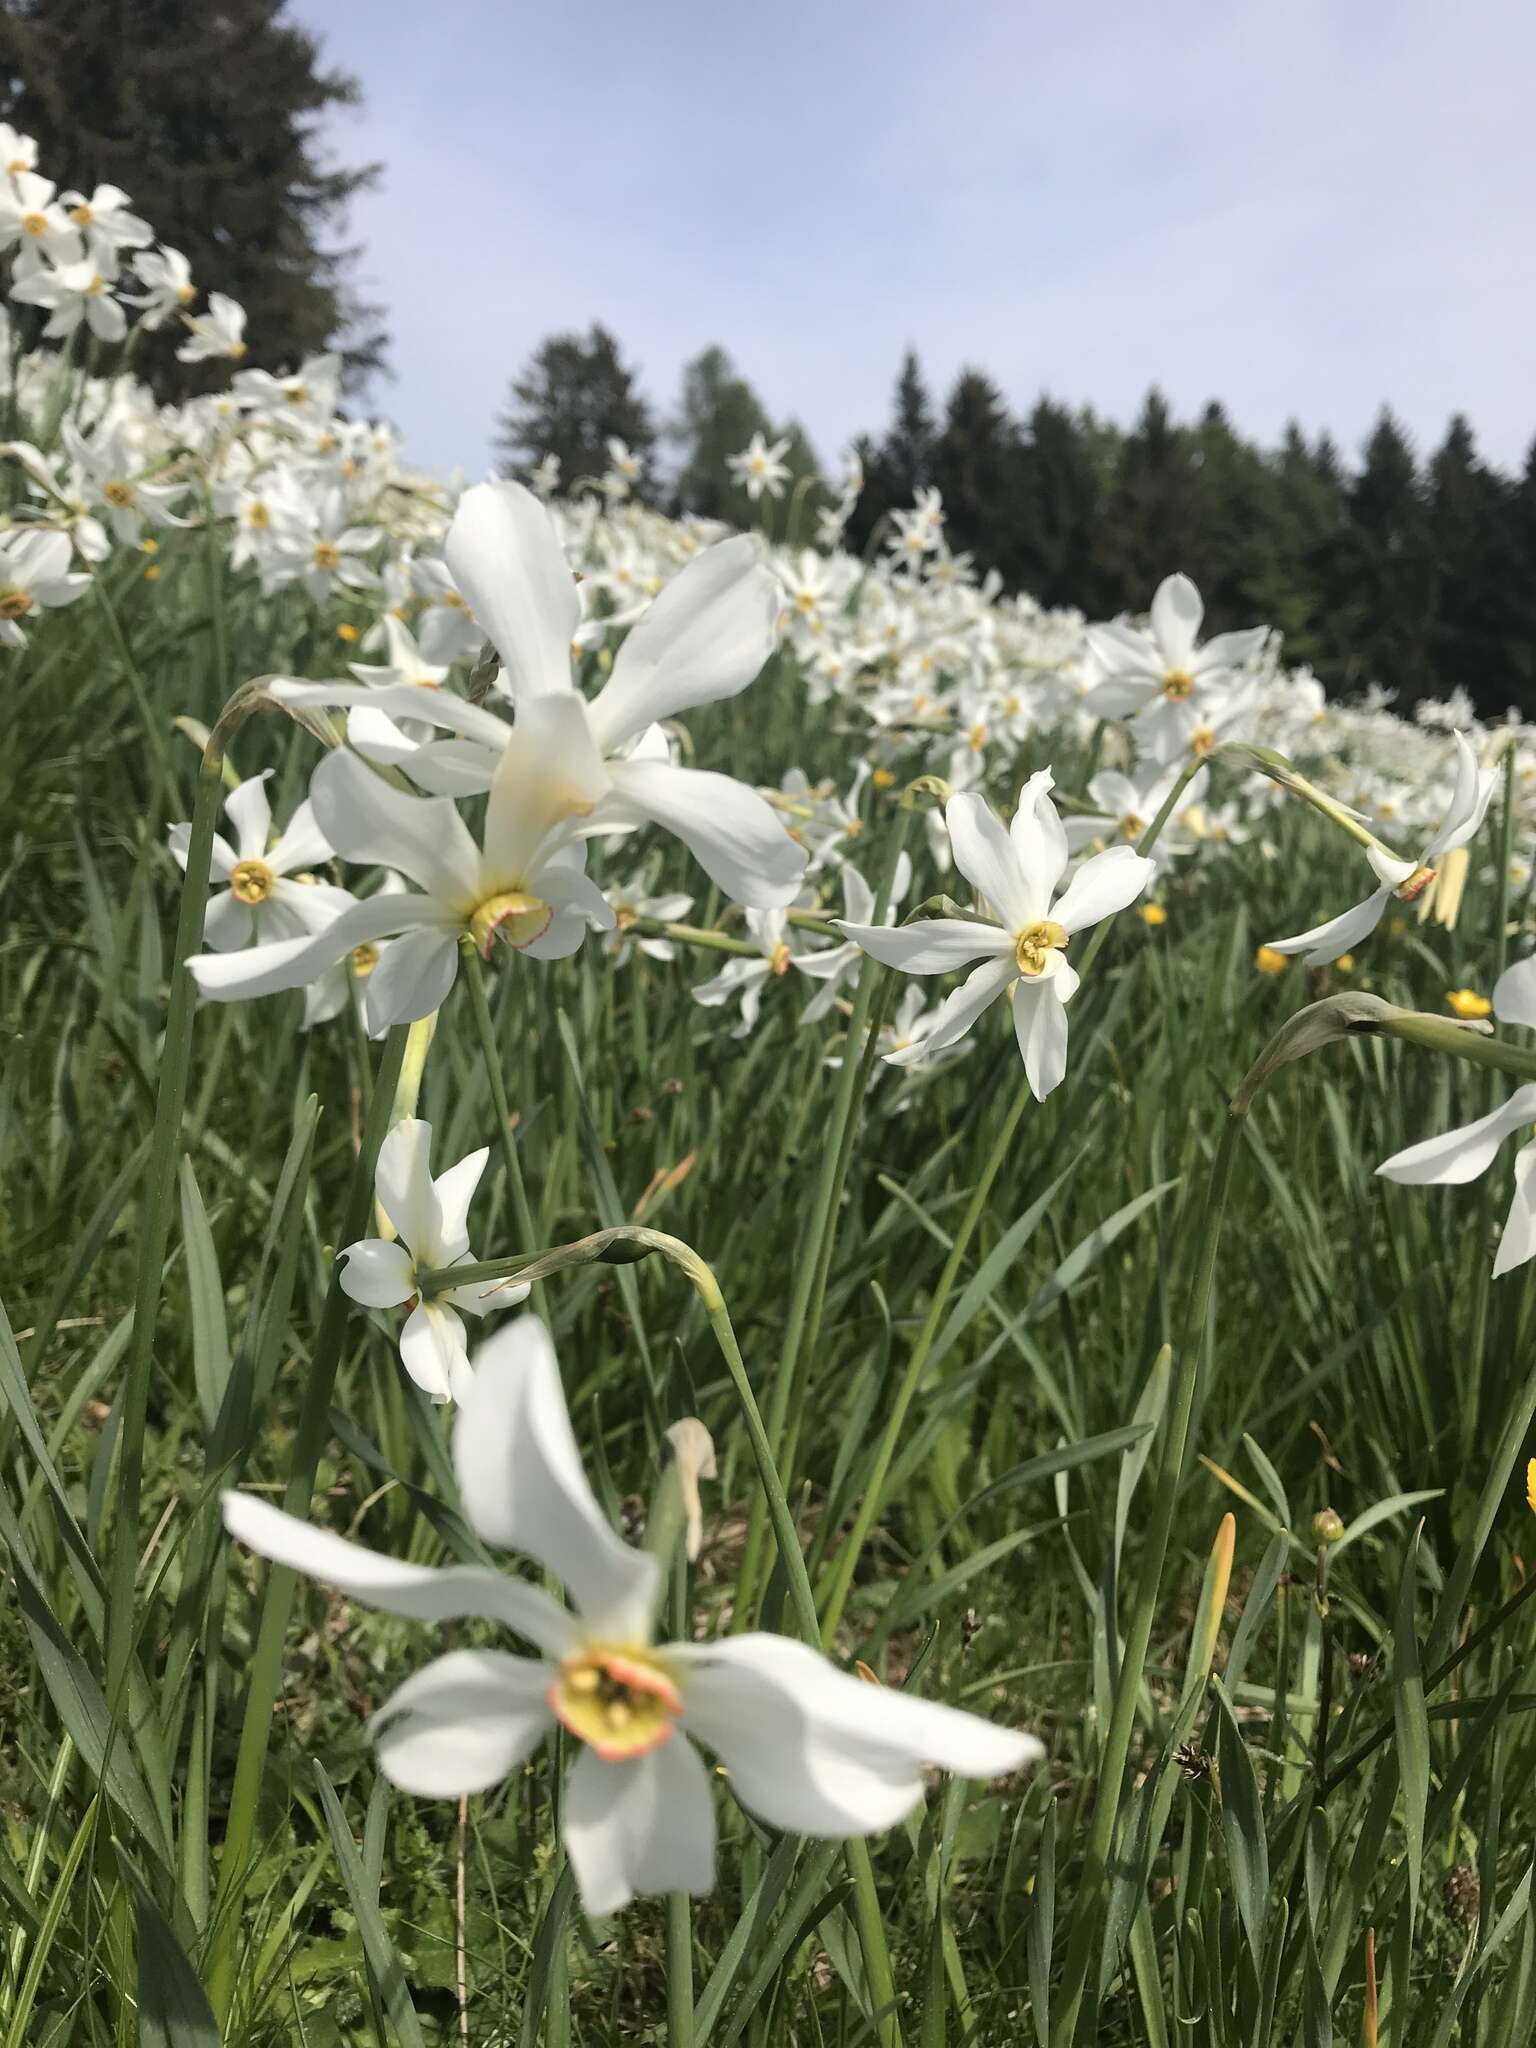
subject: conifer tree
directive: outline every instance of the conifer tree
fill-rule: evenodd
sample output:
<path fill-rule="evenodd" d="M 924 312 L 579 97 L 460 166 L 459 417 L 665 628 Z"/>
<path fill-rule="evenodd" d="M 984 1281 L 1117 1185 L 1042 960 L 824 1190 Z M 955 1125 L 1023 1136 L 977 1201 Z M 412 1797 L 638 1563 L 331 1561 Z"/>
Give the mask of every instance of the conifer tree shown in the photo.
<path fill-rule="evenodd" d="M 1097 423 L 1043 397 L 1029 415 L 1020 452 L 1015 515 L 1019 524 L 1020 579 L 1023 587 L 1045 605 L 1074 605 L 1103 612 L 1115 609 L 1113 602 L 1100 602 L 1095 545 L 1106 482 L 1117 456 L 1116 437 L 1104 435 Z"/>
<path fill-rule="evenodd" d="M 1116 609 L 1144 610 L 1159 580 L 1173 569 L 1181 569 L 1200 582 L 1202 553 L 1210 519 L 1191 436 L 1176 423 L 1161 392 L 1154 388 L 1148 394 L 1136 427 L 1122 442 L 1097 550 Z"/>
<path fill-rule="evenodd" d="M 512 381 L 510 402 L 497 424 L 497 455 L 507 468 L 526 467 L 551 454 L 560 460 L 562 487 L 570 488 L 583 478 L 598 478 L 609 468 L 608 439 L 621 439 L 641 463 L 640 493 L 651 488 L 656 432 L 648 404 L 637 388 L 634 371 L 623 362 L 615 336 L 595 321 L 586 336 L 573 332 L 550 335 L 538 346 L 520 376 Z"/>
<path fill-rule="evenodd" d="M 1018 433 L 997 386 L 979 369 L 963 368 L 947 401 L 944 424 L 934 443 L 930 477 L 943 496 L 948 544 L 955 552 L 972 551 L 985 566 L 995 567 L 1008 583 L 1017 583 L 1023 566 L 1016 509 L 1020 463 Z"/>
<path fill-rule="evenodd" d="M 374 308 L 359 301 L 347 279 L 352 251 L 333 242 L 346 201 L 375 176 L 377 167 L 340 169 L 327 163 L 316 132 L 323 115 L 358 103 L 356 80 L 323 64 L 318 40 L 287 15 L 286 0 L 75 0 L 6 0 L 0 12 L 0 117 L 38 139 L 40 167 L 57 182 L 89 191 L 100 181 L 123 187 L 161 241 L 188 256 L 199 289 L 225 292 L 246 306 L 248 363 L 277 368 L 340 342 L 354 372 L 378 366 L 384 345 Z M 175 362 L 172 327 L 142 348 L 135 367 L 165 395 L 201 388 L 210 374 Z"/>
<path fill-rule="evenodd" d="M 681 461 L 675 485 L 675 502 L 679 510 L 744 526 L 750 517 L 750 502 L 728 467 L 728 458 L 744 449 L 755 432 L 772 439 L 771 421 L 751 385 L 738 374 L 726 350 L 713 345 L 684 367 L 680 406 L 668 434 L 679 446 Z"/>
<path fill-rule="evenodd" d="M 1437 688 L 1428 645 L 1433 604 L 1433 555 L 1425 500 L 1411 443 L 1389 410 L 1384 408 L 1365 447 L 1363 466 L 1348 490 L 1348 523 L 1332 559 L 1328 599 L 1347 651 L 1338 680 L 1348 688 L 1374 681 L 1396 692 L 1399 709 L 1407 709 Z"/>

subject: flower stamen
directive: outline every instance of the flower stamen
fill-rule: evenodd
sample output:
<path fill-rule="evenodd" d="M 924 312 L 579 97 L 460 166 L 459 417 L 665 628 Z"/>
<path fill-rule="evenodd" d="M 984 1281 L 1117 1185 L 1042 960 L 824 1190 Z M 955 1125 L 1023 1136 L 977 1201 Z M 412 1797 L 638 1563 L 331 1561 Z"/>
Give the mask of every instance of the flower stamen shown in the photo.
<path fill-rule="evenodd" d="M 1064 927 L 1056 921 L 1047 919 L 1031 924 L 1016 936 L 1015 957 L 1020 975 L 1032 978 L 1038 977 L 1044 970 L 1051 952 L 1065 949 L 1069 936 Z"/>
<path fill-rule="evenodd" d="M 546 1701 L 559 1723 L 608 1762 L 630 1760 L 661 1746 L 673 1736 L 675 1720 L 684 1712 L 682 1698 L 670 1676 L 643 1651 L 588 1647 L 563 1661 Z"/>
<path fill-rule="evenodd" d="M 241 860 L 230 874 L 230 889 L 238 901 L 250 906 L 257 906 L 268 900 L 278 878 L 267 862 L 258 858 Z"/>

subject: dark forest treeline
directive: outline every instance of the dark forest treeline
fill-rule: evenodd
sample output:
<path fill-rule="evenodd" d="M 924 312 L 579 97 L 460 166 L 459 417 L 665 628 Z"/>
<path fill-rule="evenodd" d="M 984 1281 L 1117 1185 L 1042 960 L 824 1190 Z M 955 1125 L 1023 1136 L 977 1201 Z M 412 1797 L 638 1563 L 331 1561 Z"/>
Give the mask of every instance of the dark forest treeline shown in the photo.
<path fill-rule="evenodd" d="M 1399 709 L 1462 685 L 1486 716 L 1536 706 L 1536 446 L 1519 477 L 1507 476 L 1480 460 L 1467 419 L 1454 417 L 1439 448 L 1424 463 L 1385 408 L 1353 467 L 1326 436 L 1311 442 L 1293 425 L 1275 450 L 1240 436 L 1217 402 L 1193 422 L 1178 422 L 1155 389 L 1129 431 L 1042 398 L 1023 419 L 1012 415 L 995 383 L 976 369 L 961 372 L 941 412 L 930 402 L 916 359 L 909 354 L 898 379 L 891 423 L 884 437 L 861 442 L 868 484 L 849 534 L 852 546 L 865 545 L 880 517 L 929 484 L 943 492 L 950 546 L 1000 570 L 1007 586 L 1097 616 L 1144 608 L 1159 577 L 1178 566 L 1196 578 L 1214 628 L 1266 621 L 1283 631 L 1289 660 L 1310 663 L 1333 691 L 1377 682 L 1396 691 Z"/>
<path fill-rule="evenodd" d="M 1394 691 L 1399 710 L 1462 686 L 1484 716 L 1536 709 L 1536 448 L 1521 475 L 1511 478 L 1480 460 L 1467 419 L 1454 417 L 1439 448 L 1424 462 L 1386 409 L 1352 466 L 1326 436 L 1311 441 L 1294 425 L 1273 450 L 1240 436 L 1218 402 L 1182 423 L 1154 389 L 1130 429 L 1043 398 L 1017 418 L 990 377 L 966 368 L 938 409 L 910 352 L 901 369 L 886 433 L 859 441 L 867 482 L 846 537 L 857 552 L 869 546 L 884 516 L 930 485 L 942 491 L 950 547 L 1000 571 L 1006 587 L 1098 617 L 1145 608 L 1158 581 L 1176 567 L 1193 576 L 1205 596 L 1211 629 L 1265 622 L 1283 631 L 1289 661 L 1310 664 L 1335 693 L 1377 683 Z M 567 482 L 606 466 L 605 435 L 619 434 L 642 460 L 643 493 L 669 508 L 783 531 L 784 511 L 748 503 L 726 463 L 754 432 L 786 437 L 792 476 L 811 476 L 818 458 L 794 421 L 774 422 L 721 348 L 709 348 L 685 369 L 680 405 L 661 426 L 611 333 L 595 325 L 589 335 L 550 336 L 515 383 L 501 427 L 501 451 L 510 467 L 556 452 Z M 661 441 L 672 443 L 671 483 L 659 482 L 653 457 Z"/>

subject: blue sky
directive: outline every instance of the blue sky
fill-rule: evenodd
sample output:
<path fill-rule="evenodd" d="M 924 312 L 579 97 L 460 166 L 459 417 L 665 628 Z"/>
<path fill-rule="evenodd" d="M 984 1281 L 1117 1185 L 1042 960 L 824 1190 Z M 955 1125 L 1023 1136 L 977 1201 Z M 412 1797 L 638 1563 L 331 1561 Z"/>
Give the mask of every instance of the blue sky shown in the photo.
<path fill-rule="evenodd" d="M 1528 110 L 1536 62 L 1536 10 L 1516 0 L 1451 8 L 1424 0 L 1297 0 L 1265 9 L 1198 4 L 925 4 L 839 0 L 765 7 L 645 4 L 542 7 L 525 0 L 296 0 L 292 13 L 321 33 L 328 58 L 358 74 L 367 104 L 330 131 L 340 160 L 381 159 L 382 186 L 352 207 L 366 288 L 386 306 L 396 378 L 376 393 L 419 461 L 482 473 L 508 380 L 543 334 L 601 319 L 615 330 L 661 410 L 673 405 L 681 365 L 710 341 L 725 345 L 775 416 L 798 414 L 828 462 L 855 431 L 882 426 L 902 348 L 911 342 L 940 392 L 965 361 L 987 368 L 1018 407 L 1042 390 L 1127 420 L 1155 380 L 1183 414 L 1219 396 L 1243 429 L 1269 440 L 1292 414 L 1355 451 L 1385 398 L 1427 450 L 1455 408 L 1468 412 L 1487 456 L 1513 466 L 1536 430 L 1536 129 Z"/>

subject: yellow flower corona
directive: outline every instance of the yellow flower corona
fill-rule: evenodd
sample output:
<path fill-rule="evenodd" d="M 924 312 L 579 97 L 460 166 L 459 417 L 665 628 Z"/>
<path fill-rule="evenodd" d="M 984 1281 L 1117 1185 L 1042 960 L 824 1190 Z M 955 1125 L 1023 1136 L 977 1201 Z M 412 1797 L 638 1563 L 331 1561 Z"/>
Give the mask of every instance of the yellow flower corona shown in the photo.
<path fill-rule="evenodd" d="M 1021 975 L 1033 978 L 1041 974 L 1052 951 L 1063 950 L 1068 943 L 1068 934 L 1060 923 L 1047 919 L 1032 924 L 1018 934 L 1015 946 L 1015 960 Z"/>
<path fill-rule="evenodd" d="M 684 1704 L 676 1685 L 654 1657 L 641 1650 L 587 1646 L 561 1664 L 557 1678 L 547 1694 L 547 1706 L 564 1727 L 609 1763 L 633 1759 L 663 1745 L 671 1736 Z"/>

